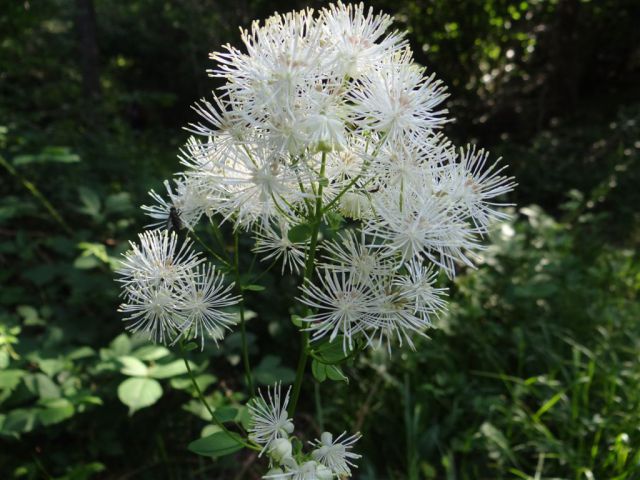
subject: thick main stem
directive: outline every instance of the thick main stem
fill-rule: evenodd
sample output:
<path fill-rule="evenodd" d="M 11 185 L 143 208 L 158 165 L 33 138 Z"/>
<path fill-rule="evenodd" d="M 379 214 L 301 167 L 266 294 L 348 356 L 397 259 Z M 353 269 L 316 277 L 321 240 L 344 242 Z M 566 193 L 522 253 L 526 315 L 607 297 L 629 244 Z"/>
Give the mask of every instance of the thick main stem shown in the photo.
<path fill-rule="evenodd" d="M 319 233 L 323 215 L 322 206 L 322 197 L 326 164 L 326 152 L 323 152 L 322 156 L 318 190 L 316 194 L 315 211 L 310 223 L 312 228 L 311 232 L 310 243 L 305 265 L 305 269 L 303 282 L 311 281 L 315 268 L 315 259 Z M 296 371 L 296 377 L 294 382 L 292 395 L 288 410 L 289 417 L 292 417 L 295 411 L 299 397 L 308 358 L 309 333 L 303 330 L 301 338 L 300 354 Z"/>
<path fill-rule="evenodd" d="M 249 358 L 246 330 L 246 324 L 244 308 L 244 301 L 243 297 L 239 305 L 240 305 L 240 325 L 242 349 L 242 356 L 245 373 L 245 378 L 251 397 L 255 397 L 255 391 Z M 234 234 L 234 264 L 236 279 L 236 286 L 238 289 L 241 296 L 242 296 L 242 287 L 240 283 L 239 258 L 239 234 L 237 230 Z"/>

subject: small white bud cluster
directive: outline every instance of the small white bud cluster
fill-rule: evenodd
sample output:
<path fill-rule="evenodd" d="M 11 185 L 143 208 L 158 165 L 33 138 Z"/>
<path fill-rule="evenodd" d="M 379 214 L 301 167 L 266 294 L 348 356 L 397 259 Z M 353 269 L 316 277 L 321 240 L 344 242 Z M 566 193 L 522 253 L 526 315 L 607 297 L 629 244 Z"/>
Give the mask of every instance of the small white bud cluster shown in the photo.
<path fill-rule="evenodd" d="M 251 416 L 250 439 L 263 447 L 261 454 L 266 453 L 270 461 L 270 470 L 265 474 L 264 479 L 324 480 L 349 477 L 353 474 L 351 470 L 357 466 L 352 462 L 361 456 L 350 451 L 352 447 L 360 438 L 360 434 L 346 436 L 346 432 L 335 438 L 328 432 L 322 433 L 321 438 L 310 443 L 315 448 L 309 453 L 304 453 L 301 448 L 294 449 L 294 442 L 300 445 L 293 435 L 294 427 L 293 421 L 288 417 L 287 408 L 289 401 L 289 390 L 282 400 L 280 384 L 276 384 L 272 389 L 268 387 L 266 399 L 262 393 L 248 405 Z"/>

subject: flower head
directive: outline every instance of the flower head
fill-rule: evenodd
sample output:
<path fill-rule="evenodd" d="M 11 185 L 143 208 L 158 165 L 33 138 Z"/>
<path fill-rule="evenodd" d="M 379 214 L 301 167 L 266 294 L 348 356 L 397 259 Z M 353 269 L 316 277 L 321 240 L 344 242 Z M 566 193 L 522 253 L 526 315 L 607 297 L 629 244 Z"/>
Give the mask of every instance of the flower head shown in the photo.
<path fill-rule="evenodd" d="M 376 303 L 376 299 L 372 291 L 364 285 L 351 279 L 347 274 L 329 271 L 325 271 L 324 275 L 320 276 L 318 285 L 312 283 L 308 283 L 302 287 L 303 296 L 299 300 L 310 307 L 317 309 L 317 313 L 304 319 L 309 325 L 307 329 L 312 332 L 312 338 L 316 340 L 328 335 L 331 342 L 339 335 L 343 335 L 343 347 L 344 351 L 353 349 L 353 339 L 355 335 L 368 327 L 371 323 L 372 316 Z"/>
<path fill-rule="evenodd" d="M 249 429 L 250 438 L 263 447 L 260 455 L 267 451 L 272 447 L 275 440 L 281 438 L 286 438 L 294 431 L 294 423 L 288 418 L 287 409 L 289 399 L 290 387 L 283 400 L 281 393 L 281 384 L 277 384 L 272 388 L 267 388 L 267 398 L 265 398 L 262 392 L 248 404 L 249 411 L 251 415 L 251 425 Z"/>
<path fill-rule="evenodd" d="M 332 434 L 328 432 L 324 432 L 319 439 L 311 443 L 317 447 L 311 454 L 314 459 L 328 468 L 335 474 L 339 476 L 345 475 L 350 477 L 352 468 L 356 467 L 353 461 L 358 459 L 362 456 L 349 451 L 352 447 L 362 436 L 358 433 L 347 437 L 346 431 L 334 439 Z"/>
<path fill-rule="evenodd" d="M 191 249 L 189 239 L 178 247 L 178 238 L 175 232 L 155 230 L 139 234 L 139 245 L 130 241 L 131 249 L 124 256 L 120 267 L 116 273 L 121 277 L 117 280 L 125 286 L 125 295 L 131 291 L 137 291 L 161 286 L 171 287 L 176 284 L 184 281 L 189 277 L 191 270 L 204 261 L 198 254 Z"/>
<path fill-rule="evenodd" d="M 180 326 L 183 337 L 190 339 L 200 339 L 202 349 L 204 345 L 205 337 L 208 336 L 216 343 L 224 337 L 225 330 L 230 330 L 237 322 L 234 315 L 223 310 L 240 302 L 240 297 L 230 294 L 234 284 L 224 285 L 224 276 L 211 264 L 194 269 L 179 292 L 179 308 L 184 320 Z"/>
<path fill-rule="evenodd" d="M 216 342 L 224 337 L 224 332 L 235 324 L 235 318 L 224 309 L 238 302 L 238 298 L 230 294 L 233 284 L 225 287 L 223 275 L 210 265 L 205 266 L 199 254 L 193 251 L 188 240 L 178 247 L 176 232 L 152 230 L 139 235 L 140 244 L 131 243 L 132 249 L 124 254 L 124 259 L 117 273 L 123 286 L 122 293 L 124 300 L 118 311 L 126 313 L 127 329 L 145 334 L 157 343 L 174 343 L 180 338 L 200 339 L 202 349 L 207 335 Z"/>

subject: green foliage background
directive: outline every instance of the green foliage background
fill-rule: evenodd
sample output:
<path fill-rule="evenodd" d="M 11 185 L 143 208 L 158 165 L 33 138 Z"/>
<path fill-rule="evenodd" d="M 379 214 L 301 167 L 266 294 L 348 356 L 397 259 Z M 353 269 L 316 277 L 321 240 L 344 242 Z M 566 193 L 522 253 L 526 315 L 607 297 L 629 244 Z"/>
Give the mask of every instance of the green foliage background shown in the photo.
<path fill-rule="evenodd" d="M 462 3 L 442 0 L 376 1 L 369 3 L 396 16 L 399 28 L 408 28 L 417 59 L 445 80 L 452 94 L 447 106 L 457 120 L 446 132 L 458 142 L 472 141 L 504 157 L 519 185 L 510 200 L 516 203 L 513 222 L 499 225 L 478 269 L 465 271 L 452 283 L 450 311 L 415 352 L 369 352 L 345 368 L 348 384 L 335 371 L 318 387 L 305 383 L 298 427 L 311 439 L 324 428 L 362 430 L 358 479 L 640 479 L 640 261 L 638 257 L 640 188 L 640 4 L 633 0 L 474 0 Z M 239 43 L 238 26 L 273 13 L 322 2 L 167 0 L 28 0 L 4 2 L 0 14 L 0 419 L 0 478 L 111 479 L 258 479 L 265 462 L 245 452 L 215 460 L 192 454 L 186 446 L 200 436 L 216 432 L 196 399 L 176 353 L 125 335 L 117 312 L 118 294 L 112 271 L 116 259 L 146 222 L 137 206 L 148 201 L 147 192 L 177 170 L 176 152 L 188 135 L 179 129 L 194 117 L 188 106 L 216 86 L 206 75 L 207 53 L 227 42 Z M 297 281 L 268 273 L 259 280 L 266 289 L 249 292 L 251 354 L 260 384 L 290 380 L 297 353 L 288 309 Z M 193 353 L 193 367 L 220 419 L 246 422 L 238 335 L 232 334 L 221 347 Z"/>

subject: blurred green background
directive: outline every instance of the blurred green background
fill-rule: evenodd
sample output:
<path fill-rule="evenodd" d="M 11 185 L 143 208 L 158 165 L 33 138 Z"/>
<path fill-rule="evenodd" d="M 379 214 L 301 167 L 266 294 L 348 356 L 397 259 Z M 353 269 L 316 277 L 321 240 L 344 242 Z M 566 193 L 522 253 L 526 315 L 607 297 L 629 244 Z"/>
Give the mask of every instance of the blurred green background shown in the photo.
<path fill-rule="evenodd" d="M 447 104 L 456 121 L 445 130 L 457 143 L 473 142 L 505 158 L 519 185 L 510 200 L 517 204 L 512 222 L 498 226 L 478 270 L 465 270 L 450 286 L 450 310 L 416 351 L 370 352 L 345 369 L 350 383 L 327 381 L 316 387 L 306 381 L 297 425 L 311 440 L 324 428 L 361 430 L 359 479 L 640 479 L 640 260 L 636 249 L 640 239 L 640 3 L 636 0 L 421 0 L 369 2 L 374 7 L 395 15 L 398 28 L 407 29 L 417 60 L 445 81 L 452 94 Z M 115 260 L 146 222 L 137 206 L 150 202 L 146 192 L 179 169 L 176 154 L 188 135 L 180 128 L 195 117 L 189 106 L 217 86 L 204 72 L 211 64 L 206 55 L 226 43 L 239 44 L 238 26 L 248 26 L 252 19 L 321 2 L 250 0 L 4 0 L 0 18 L 0 479 L 255 479 L 264 471 L 264 462 L 247 453 L 215 460 L 194 456 L 186 446 L 209 427 L 175 354 L 125 335 L 117 312 L 118 290 L 111 273 Z M 252 292 L 248 302 L 257 315 L 249 322 L 251 353 L 259 383 L 290 379 L 297 355 L 287 303 L 295 292 L 295 281 L 268 274 L 262 280 L 267 292 Z M 202 386 L 215 407 L 234 416 L 244 399 L 238 337 L 234 333 L 219 348 L 209 347 L 194 356 Z M 120 386 L 130 377 L 151 378 L 162 386 L 162 395 L 130 399 Z"/>

